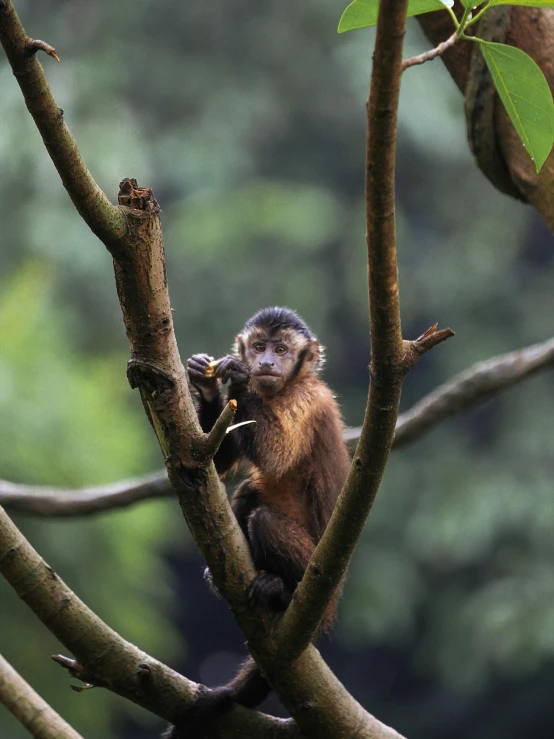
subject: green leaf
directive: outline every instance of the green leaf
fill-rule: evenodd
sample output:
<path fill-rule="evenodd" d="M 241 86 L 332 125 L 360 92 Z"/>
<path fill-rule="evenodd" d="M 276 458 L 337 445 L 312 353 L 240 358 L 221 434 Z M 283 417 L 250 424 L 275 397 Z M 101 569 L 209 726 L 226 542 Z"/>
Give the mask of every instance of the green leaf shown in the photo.
<path fill-rule="evenodd" d="M 554 8 L 554 0 L 491 0 L 491 1 L 488 7 L 492 7 L 500 5 L 514 5 L 531 7 L 544 8 Z"/>
<path fill-rule="evenodd" d="M 355 0 L 345 9 L 339 22 L 338 31 L 340 33 L 361 28 L 368 27 L 376 25 L 377 21 L 379 2 L 378 0 Z M 446 0 L 443 2 L 440 0 L 408 0 L 407 17 L 411 17 L 417 15 L 440 10 L 444 10 L 445 6 L 451 7 L 454 1 Z"/>
<path fill-rule="evenodd" d="M 548 84 L 542 72 L 533 59 L 520 49 L 507 45 L 479 40 L 484 57 L 499 95 L 518 134 L 535 164 L 536 171 L 539 172 L 550 152 L 554 141 L 554 105 Z"/>

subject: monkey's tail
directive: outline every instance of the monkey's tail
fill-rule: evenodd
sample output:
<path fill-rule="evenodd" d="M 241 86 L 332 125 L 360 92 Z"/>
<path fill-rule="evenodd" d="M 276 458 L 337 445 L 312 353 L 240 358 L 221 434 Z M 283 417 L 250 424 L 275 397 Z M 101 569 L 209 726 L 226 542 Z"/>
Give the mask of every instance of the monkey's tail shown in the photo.
<path fill-rule="evenodd" d="M 261 673 L 252 657 L 249 656 L 242 665 L 237 674 L 224 690 L 232 689 L 232 700 L 246 707 L 254 708 L 261 704 L 270 693 L 271 689 L 268 683 Z"/>
<path fill-rule="evenodd" d="M 248 657 L 241 667 L 238 673 L 227 685 L 211 689 L 207 689 L 204 694 L 198 697 L 183 723 L 168 728 L 161 739 L 191 739 L 194 735 L 194 731 L 199 729 L 207 721 L 218 716 L 230 707 L 233 702 L 249 708 L 254 708 L 264 701 L 271 689 L 252 657 Z"/>

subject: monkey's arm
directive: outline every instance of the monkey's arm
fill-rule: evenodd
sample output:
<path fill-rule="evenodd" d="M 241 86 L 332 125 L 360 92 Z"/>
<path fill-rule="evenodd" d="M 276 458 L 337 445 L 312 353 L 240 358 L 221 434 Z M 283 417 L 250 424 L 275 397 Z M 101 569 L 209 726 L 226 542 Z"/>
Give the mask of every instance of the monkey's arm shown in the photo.
<path fill-rule="evenodd" d="M 209 432 L 223 409 L 224 403 L 220 390 L 220 381 L 216 378 L 206 378 L 205 374 L 212 357 L 205 354 L 192 355 L 187 364 L 189 379 L 198 392 L 199 399 L 197 411 L 201 427 L 204 432 Z M 219 449 L 214 458 L 216 469 L 219 475 L 223 475 L 233 466 L 240 456 L 240 451 L 237 439 L 232 433 L 226 435 Z"/>

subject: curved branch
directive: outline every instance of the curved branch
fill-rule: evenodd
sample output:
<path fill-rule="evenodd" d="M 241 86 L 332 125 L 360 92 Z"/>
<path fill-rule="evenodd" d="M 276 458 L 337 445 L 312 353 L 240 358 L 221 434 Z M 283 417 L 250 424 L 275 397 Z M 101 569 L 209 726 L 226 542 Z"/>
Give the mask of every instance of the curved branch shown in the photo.
<path fill-rule="evenodd" d="M 0 702 L 4 704 L 30 733 L 36 739 L 82 739 L 81 735 L 70 726 L 16 671 L 0 654 Z"/>
<path fill-rule="evenodd" d="M 144 500 L 173 496 L 174 492 L 167 477 L 167 471 L 163 470 L 138 478 L 129 479 L 106 485 L 77 489 L 69 489 L 24 485 L 0 480 L 0 504 L 8 506 L 15 510 L 42 516 L 76 517 L 106 512 L 115 508 L 125 507 Z"/>
<path fill-rule="evenodd" d="M 57 58 L 55 49 L 45 42 L 29 39 L 10 0 L 0 0 L 0 40 L 24 97 L 27 107 L 35 122 L 53 162 L 70 197 L 78 211 L 94 233 L 106 244 L 114 245 L 125 236 L 127 229 L 125 214 L 117 207 L 110 203 L 106 196 L 93 179 L 84 162 L 73 137 L 63 118 L 63 111 L 57 106 L 49 87 L 41 65 L 37 59 L 36 52 L 41 49 Z"/>
<path fill-rule="evenodd" d="M 495 357 L 474 365 L 430 393 L 397 419 L 393 449 L 415 441 L 446 419 L 485 401 L 493 396 L 542 370 L 554 366 L 554 338 L 543 342 Z M 21 512 L 45 516 L 59 516 L 63 517 L 82 516 L 106 512 L 113 508 L 125 507 L 144 500 L 173 496 L 173 491 L 165 469 L 142 477 L 124 480 L 107 485 L 77 489 L 67 489 L 26 485 L 0 480 L 0 503 Z M 353 427 L 344 431 L 344 437 L 353 454 L 361 432 L 361 427 Z"/>
<path fill-rule="evenodd" d="M 395 448 L 411 442 L 427 432 L 446 419 L 469 407 L 483 402 L 496 394 L 543 369 L 554 367 L 554 338 L 543 342 L 489 359 L 474 365 L 451 380 L 430 393 L 399 417 L 396 431 Z"/>
<path fill-rule="evenodd" d="M 76 658 L 79 663 L 88 666 L 87 681 L 96 675 L 94 682 L 142 706 L 168 721 L 177 721 L 192 704 L 202 687 L 175 672 L 126 641 L 103 622 L 76 596 L 30 545 L 4 511 L 0 507 L 0 571 L 17 593 L 45 625 Z M 281 720 L 238 706 L 220 719 L 215 719 L 210 725 L 211 737 L 225 739 L 238 735 L 250 739 L 300 739 L 301 735 L 294 722 Z"/>

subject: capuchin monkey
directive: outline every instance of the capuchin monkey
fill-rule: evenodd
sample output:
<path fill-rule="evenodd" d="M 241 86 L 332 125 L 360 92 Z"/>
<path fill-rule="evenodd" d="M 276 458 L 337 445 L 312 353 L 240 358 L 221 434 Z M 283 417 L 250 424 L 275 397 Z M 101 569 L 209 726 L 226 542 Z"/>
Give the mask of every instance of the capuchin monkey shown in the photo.
<path fill-rule="evenodd" d="M 216 362 L 206 354 L 194 354 L 188 361 L 189 378 L 198 395 L 198 414 L 203 431 L 209 432 L 228 400 L 236 399 L 238 407 L 234 422 L 255 421 L 228 433 L 213 460 L 221 478 L 243 461 L 247 463 L 247 477 L 237 488 L 232 498 L 231 507 L 248 542 L 257 573 L 249 589 L 250 601 L 263 604 L 276 612 L 285 610 L 328 523 L 349 468 L 349 457 L 343 439 L 343 424 L 337 403 L 330 389 L 320 378 L 323 361 L 323 349 L 304 321 L 288 308 L 272 307 L 261 310 L 249 319 L 235 341 L 232 354 Z M 209 690 L 190 711 L 190 720 L 165 732 L 164 739 L 193 739 L 193 728 L 235 702 L 251 708 L 259 705 L 271 690 L 252 658 L 248 658 L 234 679 L 227 685 Z M 340 592 L 330 602 L 321 626 L 324 631 L 332 625 Z M 227 383 L 227 393 L 223 395 L 221 386 Z"/>

